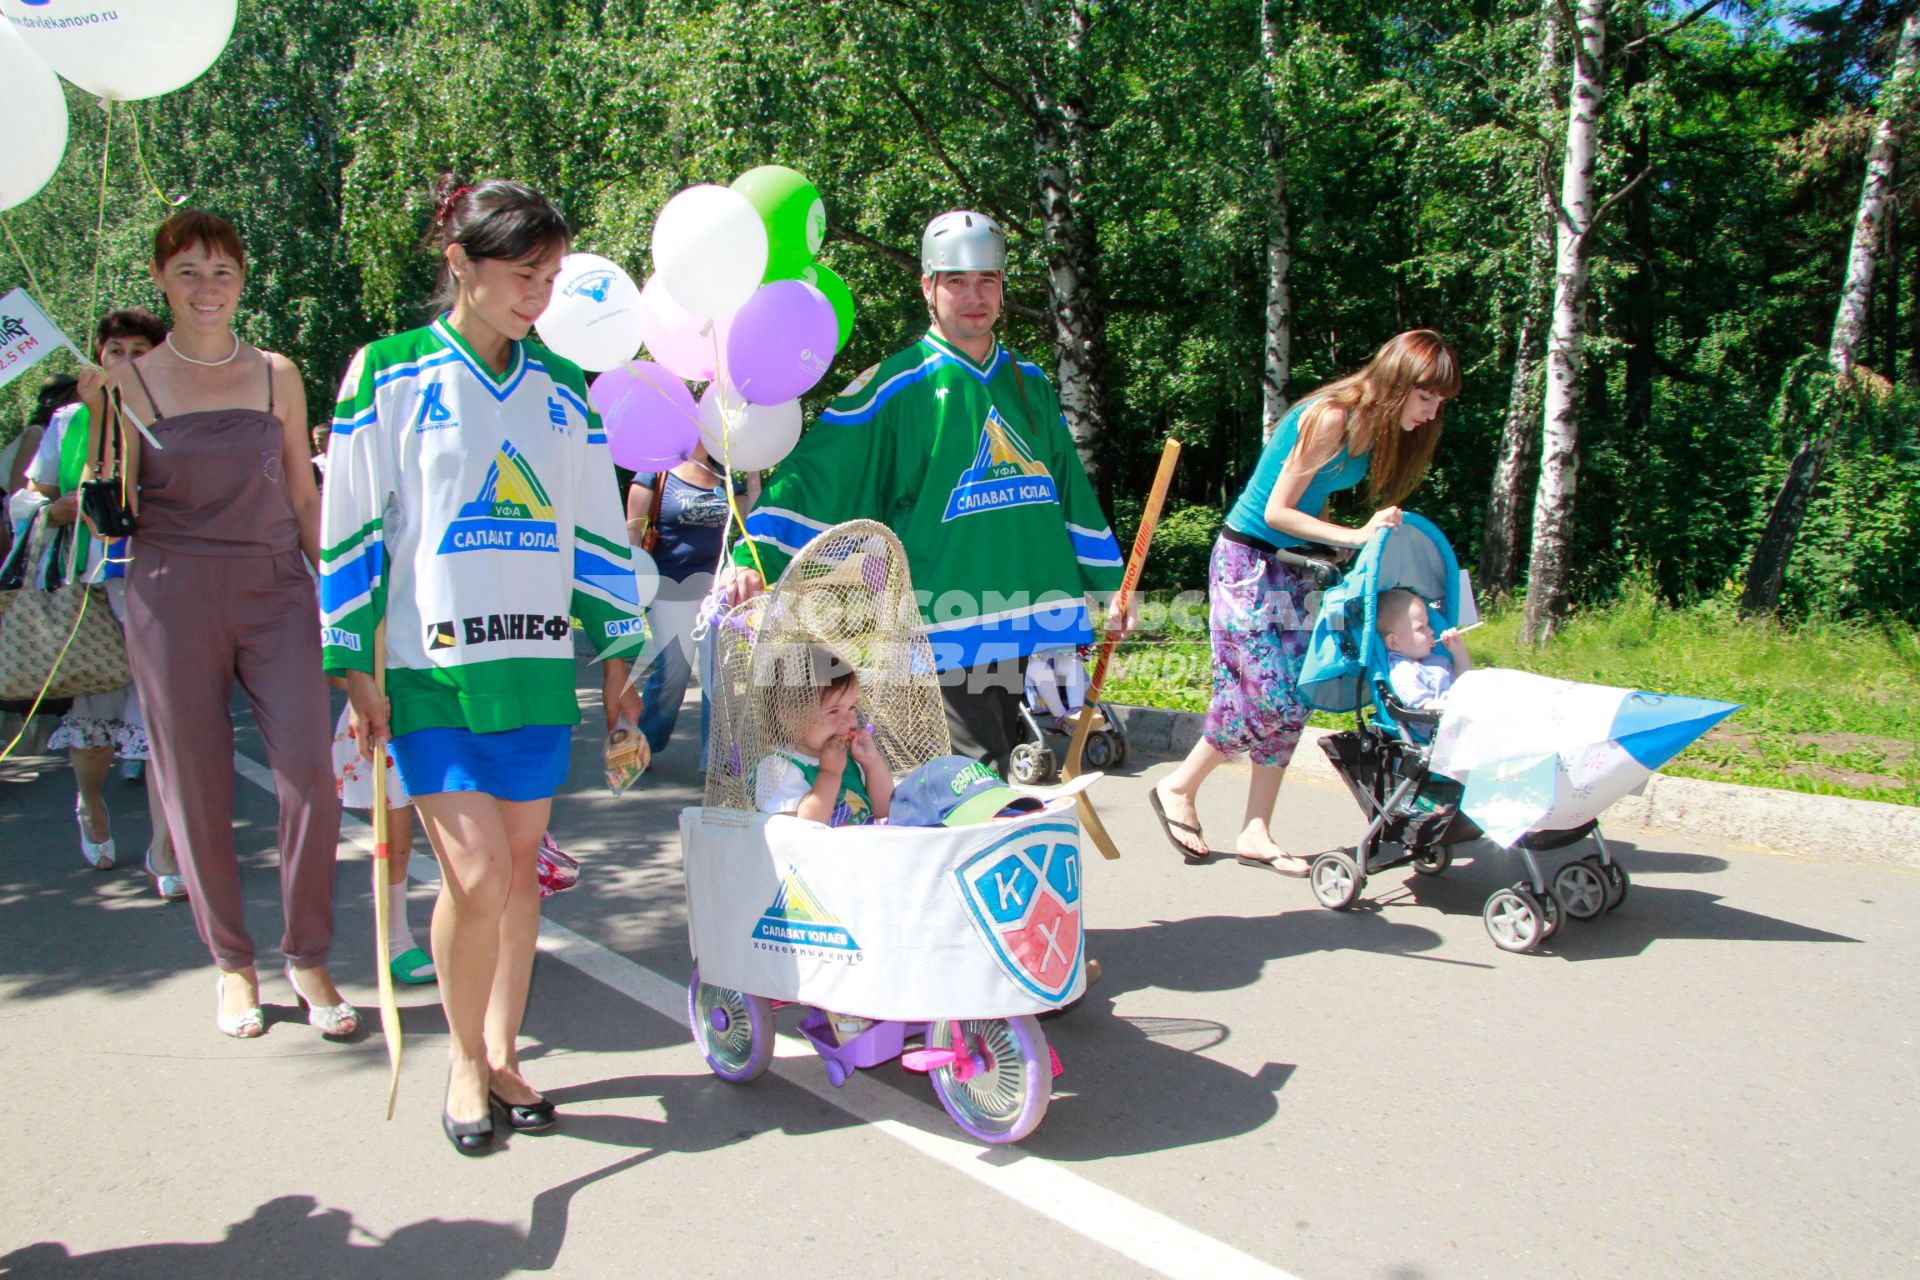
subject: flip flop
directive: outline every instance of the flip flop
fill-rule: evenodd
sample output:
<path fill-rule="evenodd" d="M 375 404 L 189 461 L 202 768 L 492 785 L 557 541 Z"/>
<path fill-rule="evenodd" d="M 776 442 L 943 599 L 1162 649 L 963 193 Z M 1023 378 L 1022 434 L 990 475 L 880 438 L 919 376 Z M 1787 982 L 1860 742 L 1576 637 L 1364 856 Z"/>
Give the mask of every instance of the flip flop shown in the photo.
<path fill-rule="evenodd" d="M 1204 842 L 1202 830 L 1197 826 L 1171 819 L 1165 811 L 1156 789 L 1149 788 L 1149 805 L 1160 822 L 1169 841 L 1187 862 L 1196 864 L 1205 862 L 1210 855 L 1210 850 L 1197 853 L 1173 835 L 1176 829 L 1189 833 Z"/>

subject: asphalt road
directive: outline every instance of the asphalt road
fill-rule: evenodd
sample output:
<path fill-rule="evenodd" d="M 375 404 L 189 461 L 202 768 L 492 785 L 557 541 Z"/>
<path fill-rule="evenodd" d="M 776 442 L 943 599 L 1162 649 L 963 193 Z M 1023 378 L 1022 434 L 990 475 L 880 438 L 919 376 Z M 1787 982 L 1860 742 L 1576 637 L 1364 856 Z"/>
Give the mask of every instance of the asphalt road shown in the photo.
<path fill-rule="evenodd" d="M 527 1032 L 529 1074 L 562 1106 L 563 1126 L 474 1162 L 453 1155 L 438 1131 L 445 1029 L 431 988 L 401 989 L 407 1047 L 397 1117 L 386 1122 L 364 847 L 342 847 L 335 973 L 371 1024 L 351 1044 L 328 1044 L 300 1020 L 278 967 L 272 807 L 252 731 L 242 733 L 239 833 L 271 1027 L 259 1041 L 228 1041 L 211 1026 L 211 969 L 184 907 L 160 904 L 137 871 L 93 872 L 79 859 L 64 764 L 43 757 L 0 763 L 0 1068 L 6 1080 L 0 1167 L 0 1276 L 490 1277 L 544 1269 L 561 1276 L 1244 1275 L 1329 1280 L 1492 1276 L 1912 1276 L 1920 1266 L 1920 1059 L 1915 1058 L 1920 874 L 1759 853 L 1732 843 L 1619 830 L 1612 843 L 1635 880 L 1626 905 L 1596 924 L 1571 923 L 1536 956 L 1500 953 L 1483 932 L 1479 905 L 1516 867 L 1490 847 L 1435 880 L 1387 871 L 1352 914 L 1319 909 L 1303 883 L 1230 861 L 1187 867 L 1164 844 L 1144 797 L 1168 762 L 1136 759 L 1092 793 L 1125 857 L 1087 867 L 1089 940 L 1106 973 L 1083 1007 L 1046 1030 L 1066 1069 L 1042 1128 L 1015 1150 L 986 1150 L 962 1138 L 921 1078 L 890 1064 L 835 1090 L 795 1036 L 760 1082 L 730 1087 L 708 1074 L 682 1022 L 688 957 L 675 816 L 698 796 L 692 745 L 676 741 L 638 792 L 616 800 L 594 786 L 597 745 L 584 733 L 552 827 L 587 868 L 580 888 L 550 900 Z M 1313 850 L 1354 838 L 1358 814 L 1342 788 L 1295 775 L 1280 800 L 1284 838 Z M 1246 775 L 1223 770 L 1202 802 L 1210 833 L 1229 835 Z M 110 790 L 122 851 L 145 846 L 140 788 L 116 781 Z M 415 885 L 413 919 L 424 926 L 431 889 Z"/>

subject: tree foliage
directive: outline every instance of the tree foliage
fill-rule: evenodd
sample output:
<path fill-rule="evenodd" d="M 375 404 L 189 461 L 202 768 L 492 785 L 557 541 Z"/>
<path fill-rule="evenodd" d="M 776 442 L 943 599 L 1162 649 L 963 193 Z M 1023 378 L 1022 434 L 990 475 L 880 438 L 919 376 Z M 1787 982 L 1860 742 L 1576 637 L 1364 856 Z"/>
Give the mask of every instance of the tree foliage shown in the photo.
<path fill-rule="evenodd" d="M 1262 128 L 1278 111 L 1291 224 L 1292 398 L 1353 367 L 1396 330 L 1431 325 L 1455 342 L 1467 376 L 1433 472 L 1415 500 L 1474 561 L 1507 405 L 1521 319 L 1545 305 L 1527 278 L 1542 172 L 1557 172 L 1557 140 L 1540 127 L 1539 5 L 1522 0 L 1416 0 L 1388 7 L 1345 0 L 1270 0 L 1284 36 L 1277 80 L 1262 83 L 1260 0 L 1035 0 L 963 7 L 920 0 L 247 0 L 233 46 L 209 74 L 179 94 L 114 110 L 103 233 L 95 235 L 107 114 L 73 89 L 69 160 L 41 197 L 4 217 L 52 310 L 77 337 L 92 305 L 157 303 L 143 266 L 163 206 L 144 177 L 131 126 L 137 115 L 146 167 L 160 190 L 234 217 L 252 261 L 242 332 L 299 361 L 321 406 L 357 344 L 424 317 L 434 264 L 421 245 L 439 172 L 512 175 L 547 191 L 571 217 L 580 247 L 610 255 L 644 278 L 651 221 L 673 191 L 775 161 L 804 170 L 826 195 L 832 222 L 823 257 L 853 285 L 861 316 L 835 376 L 850 376 L 911 338 L 925 322 L 915 269 L 919 232 L 933 212 L 968 205 L 1001 217 L 1013 236 L 1008 342 L 1053 364 L 1059 244 L 1049 241 L 1044 164 L 1067 157 L 1079 256 L 1097 293 L 1104 417 L 1096 445 L 1103 494 L 1120 509 L 1146 490 L 1165 434 L 1187 444 L 1174 492 L 1181 576 L 1203 573 L 1206 518 L 1230 505 L 1260 452 L 1270 176 Z M 1860 179 L 1876 70 L 1904 5 L 1851 0 L 1798 19 L 1765 4 L 1727 5 L 1675 30 L 1692 5 L 1620 0 L 1596 185 L 1609 192 L 1646 167 L 1634 199 L 1596 232 L 1581 406 L 1581 477 L 1570 559 L 1576 600 L 1608 595 L 1632 567 L 1674 599 L 1719 593 L 1744 564 L 1789 449 L 1779 407 L 1791 366 L 1827 338 Z M 1843 432 L 1788 579 L 1788 604 L 1808 612 L 1891 610 L 1915 619 L 1913 437 L 1889 426 Z M 1920 380 L 1920 267 L 1911 165 L 1903 169 L 1861 362 L 1887 379 L 1912 422 L 1905 385 Z M 16 420 L 29 386 L 4 393 Z"/>

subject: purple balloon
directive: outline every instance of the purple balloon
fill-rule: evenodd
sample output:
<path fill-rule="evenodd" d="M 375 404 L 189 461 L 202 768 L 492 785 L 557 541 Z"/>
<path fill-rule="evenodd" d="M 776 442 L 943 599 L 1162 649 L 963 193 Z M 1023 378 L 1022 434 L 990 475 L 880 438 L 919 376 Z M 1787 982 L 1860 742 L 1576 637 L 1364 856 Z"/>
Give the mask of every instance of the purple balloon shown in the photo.
<path fill-rule="evenodd" d="M 820 290 L 800 280 L 784 280 L 762 285 L 735 314 L 727 341 L 727 376 L 747 402 L 772 406 L 793 400 L 815 386 L 825 376 L 837 348 L 838 324 L 830 302 Z"/>
<path fill-rule="evenodd" d="M 685 383 L 661 365 L 648 361 L 631 361 L 602 373 L 590 386 L 589 397 L 602 419 L 615 464 L 640 473 L 669 470 L 690 455 L 699 438 L 698 406 Z"/>

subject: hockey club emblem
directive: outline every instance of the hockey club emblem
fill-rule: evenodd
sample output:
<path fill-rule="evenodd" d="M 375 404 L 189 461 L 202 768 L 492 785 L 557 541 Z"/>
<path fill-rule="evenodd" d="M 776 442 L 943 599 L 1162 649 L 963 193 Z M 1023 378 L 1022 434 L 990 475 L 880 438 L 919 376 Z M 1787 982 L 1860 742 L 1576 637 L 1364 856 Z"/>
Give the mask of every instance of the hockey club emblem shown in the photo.
<path fill-rule="evenodd" d="M 1037 997 L 1054 1003 L 1064 999 L 1077 980 L 1083 953 L 1079 831 L 1072 823 L 1045 823 L 1024 827 L 976 853 L 952 871 L 976 931 L 996 956 L 1007 976 Z"/>

